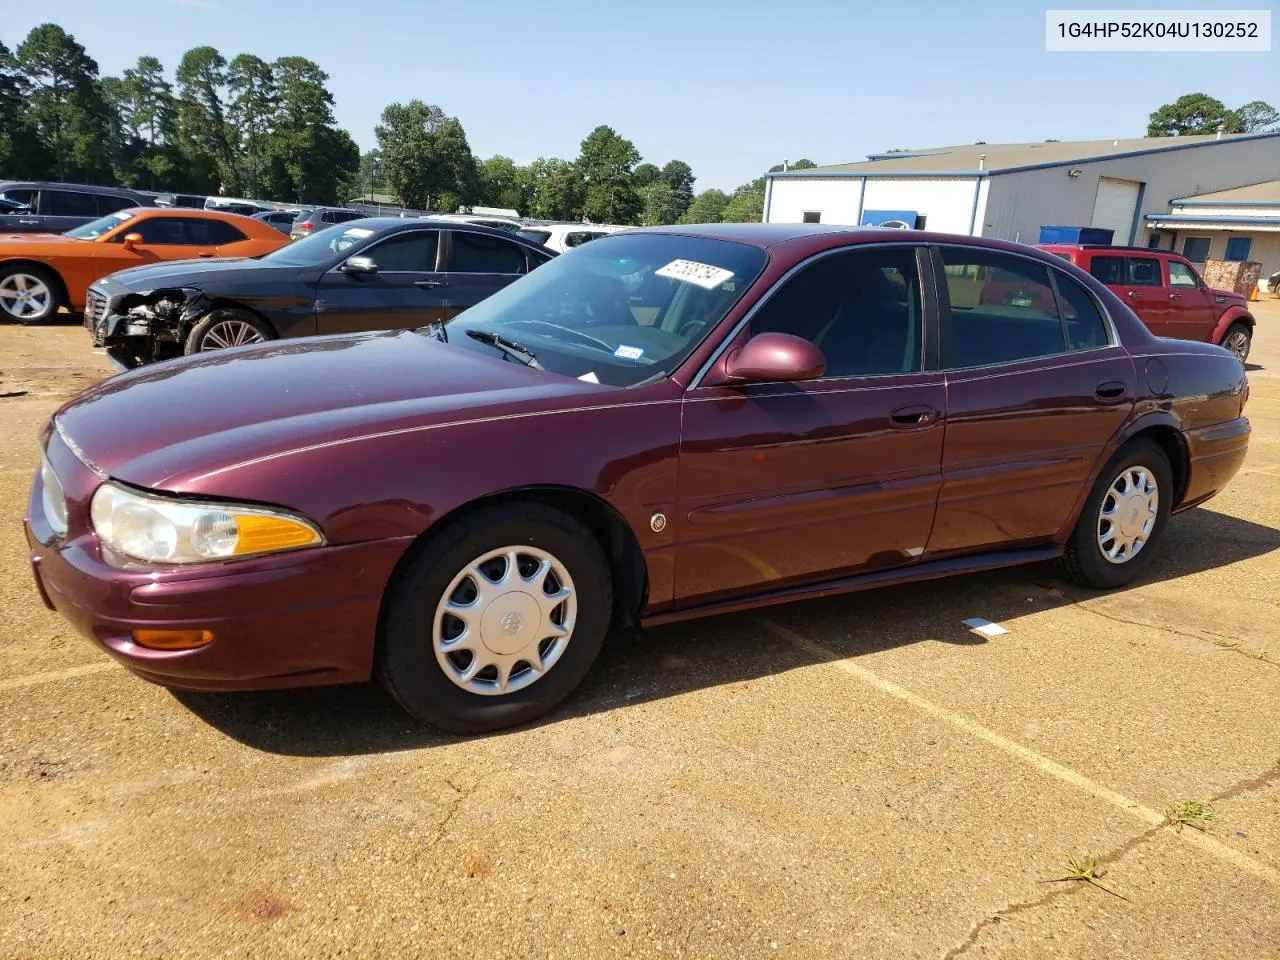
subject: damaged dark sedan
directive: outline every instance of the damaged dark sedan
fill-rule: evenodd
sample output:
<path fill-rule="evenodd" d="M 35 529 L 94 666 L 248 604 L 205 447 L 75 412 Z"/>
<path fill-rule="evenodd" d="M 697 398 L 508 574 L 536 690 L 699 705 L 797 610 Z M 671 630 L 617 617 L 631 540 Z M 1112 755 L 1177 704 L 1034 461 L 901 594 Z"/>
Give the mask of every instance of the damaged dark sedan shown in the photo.
<path fill-rule="evenodd" d="M 116 366 L 126 369 L 169 358 L 282 338 L 414 328 L 445 322 L 552 258 L 552 252 L 502 231 L 468 224 L 372 217 L 302 239 L 260 258 L 155 264 L 118 272 L 89 287 L 84 318 L 96 346 L 104 347 Z"/>

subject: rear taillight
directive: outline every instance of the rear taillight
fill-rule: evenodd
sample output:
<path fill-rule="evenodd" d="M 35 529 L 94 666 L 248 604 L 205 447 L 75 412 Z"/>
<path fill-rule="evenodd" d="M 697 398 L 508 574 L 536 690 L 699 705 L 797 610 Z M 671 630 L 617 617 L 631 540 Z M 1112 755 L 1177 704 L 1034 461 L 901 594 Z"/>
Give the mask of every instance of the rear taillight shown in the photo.
<path fill-rule="evenodd" d="M 298 226 L 302 232 L 310 232 L 313 228 L 313 224 L 309 222 L 304 222 Z"/>

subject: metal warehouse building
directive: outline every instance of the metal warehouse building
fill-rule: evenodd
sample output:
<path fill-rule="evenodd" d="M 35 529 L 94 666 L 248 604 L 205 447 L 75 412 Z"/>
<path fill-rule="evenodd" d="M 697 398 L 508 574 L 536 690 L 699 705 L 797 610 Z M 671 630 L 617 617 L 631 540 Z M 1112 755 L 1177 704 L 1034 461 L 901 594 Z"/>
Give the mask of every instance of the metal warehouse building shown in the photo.
<path fill-rule="evenodd" d="M 977 144 L 872 155 L 865 161 L 767 175 L 764 221 L 899 226 L 1036 243 L 1043 225 L 1094 226 L 1114 230 L 1114 244 L 1187 248 L 1194 260 L 1240 253 L 1243 243 L 1228 251 L 1225 239 L 1206 245 L 1203 236 L 1225 236 L 1227 227 L 1278 229 L 1259 222 L 1265 206 L 1247 206 L 1233 195 L 1240 188 L 1275 180 L 1280 171 L 1280 133 L 1013 144 Z M 1247 259 L 1264 259 L 1264 273 L 1280 268 L 1274 246 L 1254 241 Z M 1252 216 L 1247 223 L 1226 218 L 1240 213 L 1239 206 Z M 1221 193 L 1221 206 L 1203 209 Z M 1199 202 L 1194 218 L 1188 209 Z"/>

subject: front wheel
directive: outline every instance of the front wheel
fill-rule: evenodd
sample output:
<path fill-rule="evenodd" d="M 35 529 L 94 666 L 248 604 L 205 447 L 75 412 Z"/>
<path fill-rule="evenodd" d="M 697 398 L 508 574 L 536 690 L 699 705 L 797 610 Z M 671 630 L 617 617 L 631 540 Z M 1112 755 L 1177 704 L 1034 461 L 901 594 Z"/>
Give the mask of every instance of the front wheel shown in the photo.
<path fill-rule="evenodd" d="M 1085 586 L 1098 589 L 1114 589 L 1133 581 L 1153 559 L 1166 527 L 1174 495 L 1172 469 L 1165 451 L 1152 440 L 1138 439 L 1127 444 L 1111 459 L 1098 476 L 1059 564 L 1061 571 L 1069 578 Z"/>
<path fill-rule="evenodd" d="M 230 308 L 220 308 L 212 311 L 193 327 L 185 342 L 184 353 L 190 355 L 208 351 L 263 342 L 274 338 L 274 334 L 264 322 L 246 311 Z"/>
<path fill-rule="evenodd" d="M 1239 358 L 1243 364 L 1247 359 L 1251 348 L 1252 331 L 1248 324 L 1239 321 L 1232 323 L 1224 335 L 1220 345 L 1229 350 Z"/>
<path fill-rule="evenodd" d="M 414 558 L 386 597 L 377 671 L 386 689 L 410 714 L 430 725 L 456 733 L 479 733 L 519 724 L 551 710 L 578 685 L 597 656 L 611 620 L 613 597 L 609 564 L 596 538 L 577 518 L 553 506 L 531 501 L 514 501 L 483 509 L 441 532 Z"/>
<path fill-rule="evenodd" d="M 62 304 L 61 286 L 55 276 L 49 271 L 40 267 L 19 264 L 0 268 L 0 314 L 8 319 L 26 324 L 43 322 L 55 315 Z"/>

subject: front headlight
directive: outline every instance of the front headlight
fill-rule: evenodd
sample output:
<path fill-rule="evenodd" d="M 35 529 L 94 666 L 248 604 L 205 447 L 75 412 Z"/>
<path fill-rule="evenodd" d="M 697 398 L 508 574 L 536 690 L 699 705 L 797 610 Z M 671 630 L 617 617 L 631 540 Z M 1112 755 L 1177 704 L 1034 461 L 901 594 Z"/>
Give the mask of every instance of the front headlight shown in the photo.
<path fill-rule="evenodd" d="M 47 458 L 42 458 L 41 469 L 42 505 L 45 518 L 56 537 L 63 537 L 68 531 L 68 515 L 64 491 L 58 478 Z"/>
<path fill-rule="evenodd" d="M 314 525 L 301 517 L 263 507 L 193 502 L 135 491 L 107 481 L 94 494 L 90 509 L 94 530 L 109 550 L 137 560 L 160 564 L 186 564 L 239 558 L 295 549 L 323 544 L 323 537 Z"/>

